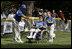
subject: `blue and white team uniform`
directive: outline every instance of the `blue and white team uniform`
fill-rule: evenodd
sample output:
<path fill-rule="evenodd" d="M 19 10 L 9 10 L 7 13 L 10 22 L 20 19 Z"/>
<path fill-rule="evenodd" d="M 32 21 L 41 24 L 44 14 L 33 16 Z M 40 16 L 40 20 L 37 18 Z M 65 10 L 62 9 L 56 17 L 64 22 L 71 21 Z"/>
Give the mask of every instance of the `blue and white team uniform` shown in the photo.
<path fill-rule="evenodd" d="M 38 28 L 42 30 L 44 30 L 44 28 L 40 28 L 40 26 L 44 26 L 47 27 L 47 24 L 45 22 L 41 21 L 39 22 L 35 22 L 35 26 L 34 24 L 35 28 L 35 29 L 39 29 Z"/>
<path fill-rule="evenodd" d="M 48 27 L 47 28 L 49 32 L 48 31 L 49 35 L 49 41 L 52 42 L 53 42 L 53 38 L 55 37 L 54 28 L 55 28 L 54 21 L 53 17 L 46 17 L 46 20 L 45 20 L 47 24 Z M 53 23 L 47 23 L 50 22 L 53 21 Z"/>
<path fill-rule="evenodd" d="M 35 29 L 31 29 L 30 32 L 31 32 L 29 37 L 28 35 L 27 38 L 36 38 L 37 33 L 40 31 L 46 29 L 44 28 L 40 28 L 40 26 L 44 26 L 47 27 L 47 24 L 45 22 L 41 21 L 37 22 L 35 22 L 34 27 L 35 25 Z M 35 32 L 34 34 L 33 36 L 33 32 Z"/>
<path fill-rule="evenodd" d="M 13 23 L 14 27 L 13 26 L 14 30 L 14 35 L 15 33 L 14 40 L 17 42 L 23 42 L 21 39 L 19 28 L 18 26 L 22 23 L 20 23 L 22 20 L 22 16 L 24 15 L 22 11 L 19 9 L 16 13 L 13 19 Z M 26 7 L 23 3 L 21 6 L 22 8 L 26 8 Z"/>
<path fill-rule="evenodd" d="M 21 10 L 19 9 L 15 15 L 14 18 L 16 21 L 20 22 L 22 18 L 23 14 Z"/>

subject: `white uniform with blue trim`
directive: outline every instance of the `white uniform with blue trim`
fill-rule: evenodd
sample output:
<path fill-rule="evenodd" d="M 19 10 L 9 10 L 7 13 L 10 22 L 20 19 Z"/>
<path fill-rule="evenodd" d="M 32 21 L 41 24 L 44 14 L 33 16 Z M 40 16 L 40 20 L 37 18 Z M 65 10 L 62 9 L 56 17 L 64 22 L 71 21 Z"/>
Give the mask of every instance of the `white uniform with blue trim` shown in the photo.
<path fill-rule="evenodd" d="M 37 22 L 35 22 L 35 26 L 34 24 L 35 28 L 36 29 L 31 29 L 30 32 L 31 32 L 29 37 L 28 35 L 27 38 L 31 38 L 35 39 L 38 32 L 42 30 L 44 30 L 44 28 L 40 28 L 40 26 L 44 26 L 47 27 L 47 24 L 45 22 L 41 21 Z M 35 32 L 34 34 L 33 36 L 33 32 Z"/>
<path fill-rule="evenodd" d="M 51 17 L 47 18 L 49 17 L 46 17 L 46 20 L 45 20 L 47 24 L 48 28 L 47 28 L 49 32 L 48 31 L 49 35 L 49 41 L 53 41 L 53 39 L 55 36 L 54 30 L 55 26 L 54 23 L 47 23 L 55 20 Z"/>

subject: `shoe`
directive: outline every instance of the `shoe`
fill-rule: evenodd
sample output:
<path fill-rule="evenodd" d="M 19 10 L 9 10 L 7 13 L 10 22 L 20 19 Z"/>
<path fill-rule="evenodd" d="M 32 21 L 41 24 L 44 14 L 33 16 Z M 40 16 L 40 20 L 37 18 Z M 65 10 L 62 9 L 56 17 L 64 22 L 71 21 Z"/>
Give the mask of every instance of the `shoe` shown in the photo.
<path fill-rule="evenodd" d="M 36 39 L 36 36 L 33 36 L 33 39 Z"/>
<path fill-rule="evenodd" d="M 18 40 L 14 39 L 12 39 L 16 42 L 20 42 Z"/>
<path fill-rule="evenodd" d="M 27 38 L 29 37 L 28 35 Z"/>
<path fill-rule="evenodd" d="M 32 36 L 27 36 L 27 38 L 32 38 Z"/>
<path fill-rule="evenodd" d="M 50 41 L 49 39 L 49 42 L 53 42 L 52 38 Z"/>
<path fill-rule="evenodd" d="M 23 43 L 23 41 L 16 41 L 19 43 Z"/>
<path fill-rule="evenodd" d="M 23 43 L 23 41 L 20 41 L 20 43 Z"/>
<path fill-rule="evenodd" d="M 56 37 L 53 37 L 54 41 Z"/>

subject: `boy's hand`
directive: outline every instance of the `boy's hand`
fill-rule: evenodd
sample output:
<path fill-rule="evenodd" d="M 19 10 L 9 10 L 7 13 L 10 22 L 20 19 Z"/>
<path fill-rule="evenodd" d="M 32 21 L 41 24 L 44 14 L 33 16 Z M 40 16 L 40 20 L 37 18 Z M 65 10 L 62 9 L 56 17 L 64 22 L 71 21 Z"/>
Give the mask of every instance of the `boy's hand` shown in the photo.
<path fill-rule="evenodd" d="M 53 21 L 49 22 L 46 23 L 53 23 Z"/>
<path fill-rule="evenodd" d="M 43 26 L 40 26 L 41 29 Z"/>
<path fill-rule="evenodd" d="M 27 22 L 29 19 L 29 17 L 24 17 Z"/>

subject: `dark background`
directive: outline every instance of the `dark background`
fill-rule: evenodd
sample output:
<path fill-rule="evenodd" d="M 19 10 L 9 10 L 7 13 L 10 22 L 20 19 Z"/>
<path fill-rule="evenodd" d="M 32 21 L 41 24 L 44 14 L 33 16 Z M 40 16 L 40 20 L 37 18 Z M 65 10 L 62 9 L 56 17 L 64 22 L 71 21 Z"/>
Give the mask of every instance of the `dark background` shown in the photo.
<path fill-rule="evenodd" d="M 72 10 L 71 5 L 72 1 L 68 0 L 69 1 L 65 0 L 67 1 L 60 0 L 62 1 L 50 0 L 45 1 L 47 0 L 39 1 L 24 1 L 20 0 L 22 1 L 18 0 L 19 1 L 15 0 L 17 1 L 1 1 L 1 9 L 5 9 L 6 13 L 8 14 L 9 11 L 12 7 L 13 4 L 18 10 L 19 8 L 22 4 L 23 3 L 25 3 L 26 4 L 28 8 L 27 7 L 28 14 L 30 10 L 31 12 L 29 13 L 33 12 L 31 10 L 35 7 L 45 9 L 47 9 L 51 11 L 54 9 L 57 11 L 55 12 L 59 12 L 59 10 L 61 10 L 66 13 L 70 13 L 69 12 L 71 13 Z M 31 4 L 32 2 L 33 4 L 34 5 Z M 34 7 L 33 8 L 33 6 L 34 6 Z"/>
<path fill-rule="evenodd" d="M 71 11 L 71 4 L 72 2 L 70 1 L 36 1 L 35 4 L 36 7 L 39 7 L 45 9 L 50 9 L 48 10 L 54 9 L 59 10 L 59 9 L 63 10 L 67 10 Z"/>

